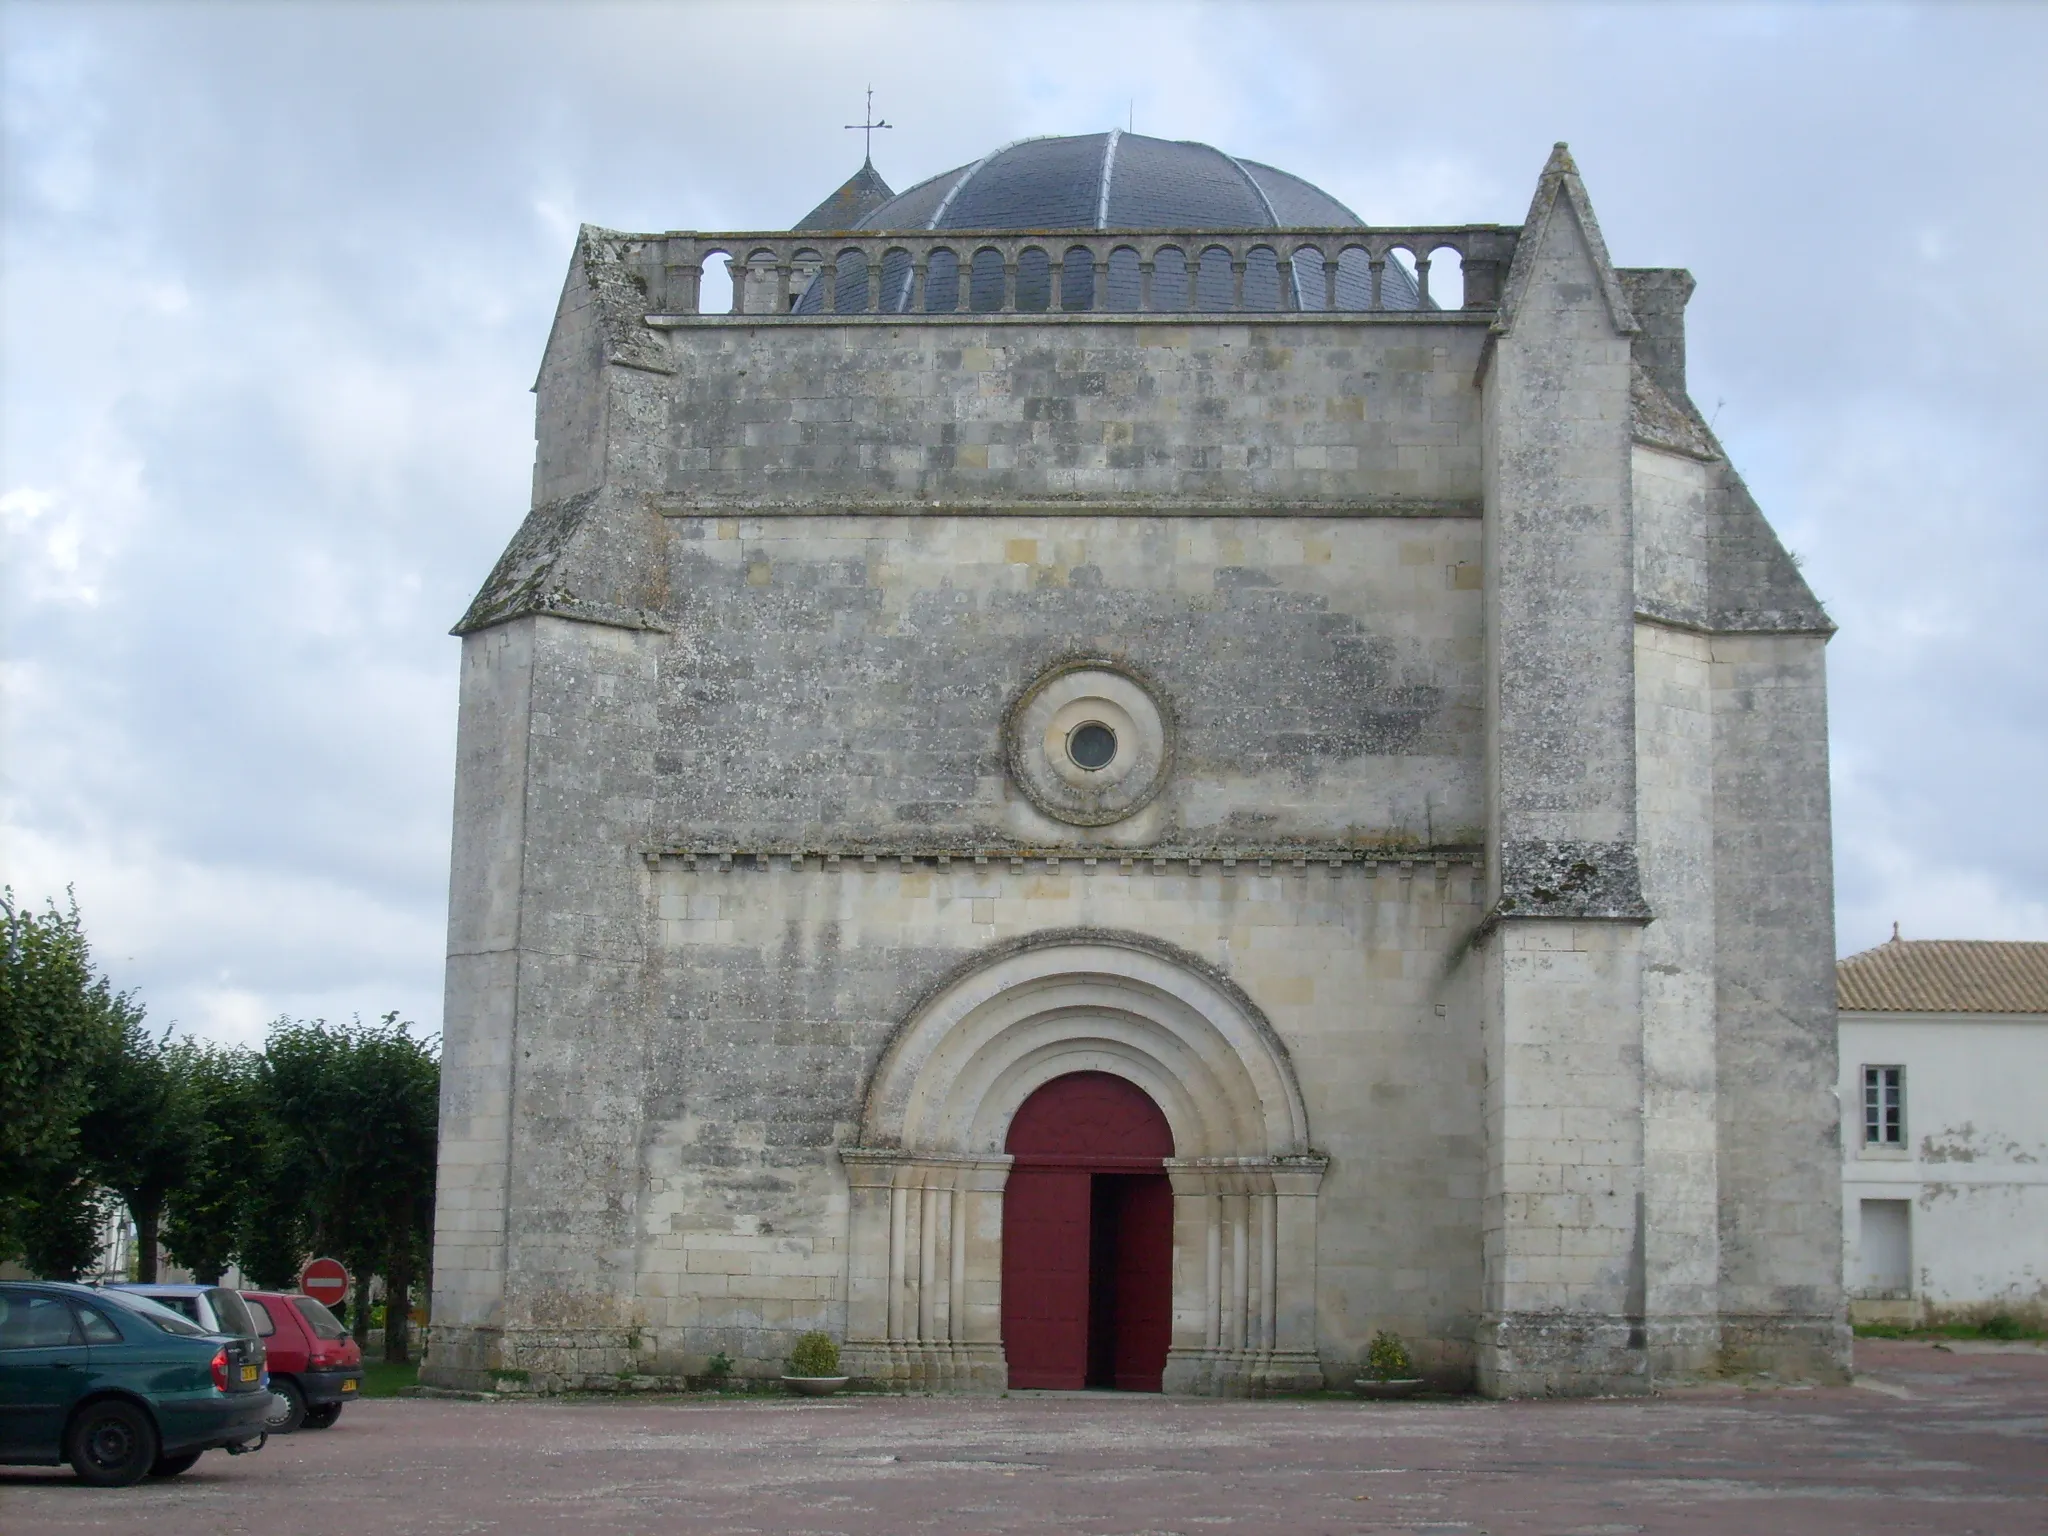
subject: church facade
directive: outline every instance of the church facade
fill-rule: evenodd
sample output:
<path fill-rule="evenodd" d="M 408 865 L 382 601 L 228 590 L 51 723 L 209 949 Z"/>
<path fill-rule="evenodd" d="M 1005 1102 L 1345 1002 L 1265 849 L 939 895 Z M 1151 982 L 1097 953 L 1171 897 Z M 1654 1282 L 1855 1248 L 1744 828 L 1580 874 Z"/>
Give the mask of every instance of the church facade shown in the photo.
<path fill-rule="evenodd" d="M 1831 626 L 1685 392 L 1684 271 L 1613 267 L 1572 160 L 1559 145 L 1520 227 L 1373 228 L 1306 181 L 1202 147 L 1116 133 L 1015 144 L 896 196 L 869 167 L 790 232 L 582 233 L 540 371 L 533 507 L 464 619 L 430 1382 L 587 1385 L 699 1375 L 721 1353 L 744 1375 L 775 1375 L 798 1333 L 831 1332 L 855 1376 L 921 1390 L 1085 1385 L 1241 1394 L 1348 1384 L 1376 1331 L 1400 1334 L 1426 1376 L 1500 1395 L 1634 1392 L 1715 1369 L 1827 1378 L 1845 1367 L 1824 652 Z M 703 272 L 722 255 L 737 276 L 727 312 L 703 312 Z"/>

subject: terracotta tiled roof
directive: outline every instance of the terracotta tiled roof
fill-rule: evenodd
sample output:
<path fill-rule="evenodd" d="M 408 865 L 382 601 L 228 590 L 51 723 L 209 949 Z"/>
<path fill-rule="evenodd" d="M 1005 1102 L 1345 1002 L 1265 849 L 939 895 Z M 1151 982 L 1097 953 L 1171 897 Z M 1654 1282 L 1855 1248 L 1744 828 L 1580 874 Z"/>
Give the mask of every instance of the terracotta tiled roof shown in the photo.
<path fill-rule="evenodd" d="M 1947 940 L 1910 941 L 1896 939 L 1838 962 L 1838 1007 L 1855 1011 L 1992 1013 L 2048 1013 L 2048 943 Z"/>

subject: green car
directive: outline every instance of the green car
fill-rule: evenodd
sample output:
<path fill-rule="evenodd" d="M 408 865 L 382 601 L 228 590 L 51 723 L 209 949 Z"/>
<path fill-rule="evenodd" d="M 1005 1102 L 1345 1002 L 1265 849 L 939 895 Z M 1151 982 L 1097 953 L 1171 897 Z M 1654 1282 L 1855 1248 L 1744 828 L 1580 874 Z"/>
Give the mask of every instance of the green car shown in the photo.
<path fill-rule="evenodd" d="M 56 1282 L 0 1282 L 0 1464 L 55 1465 L 68 1460 L 83 1481 L 102 1486 L 128 1486 L 147 1476 L 170 1477 L 186 1471 L 207 1448 L 226 1448 L 233 1455 L 262 1448 L 270 1402 L 261 1341 L 211 1334 L 170 1309 L 140 1297 Z"/>

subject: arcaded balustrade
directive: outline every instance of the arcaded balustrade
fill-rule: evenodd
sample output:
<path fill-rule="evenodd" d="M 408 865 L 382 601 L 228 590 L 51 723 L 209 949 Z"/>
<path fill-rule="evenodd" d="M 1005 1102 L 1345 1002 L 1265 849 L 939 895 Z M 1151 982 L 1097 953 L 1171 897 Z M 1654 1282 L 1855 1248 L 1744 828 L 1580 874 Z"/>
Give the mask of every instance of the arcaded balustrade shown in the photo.
<path fill-rule="evenodd" d="M 1510 226 L 1476 225 L 1402 229 L 1341 228 L 1172 231 L 958 231 L 837 235 L 822 241 L 813 233 L 681 233 L 625 239 L 618 253 L 646 285 L 651 312 L 673 316 L 698 315 L 705 263 L 723 255 L 735 277 L 729 314 L 821 319 L 862 314 L 1041 314 L 1275 312 L 1365 313 L 1439 310 L 1429 291 L 1432 261 L 1449 250 L 1462 268 L 1464 310 L 1495 309 L 1518 231 Z"/>

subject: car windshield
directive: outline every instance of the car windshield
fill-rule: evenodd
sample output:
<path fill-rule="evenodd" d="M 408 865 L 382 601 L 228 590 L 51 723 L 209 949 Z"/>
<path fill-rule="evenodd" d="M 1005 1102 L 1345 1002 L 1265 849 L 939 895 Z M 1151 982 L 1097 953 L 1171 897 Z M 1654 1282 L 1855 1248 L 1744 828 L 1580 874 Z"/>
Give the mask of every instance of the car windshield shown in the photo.
<path fill-rule="evenodd" d="M 237 1335 L 252 1336 L 257 1332 L 255 1320 L 239 1295 L 231 1290 L 219 1288 L 207 1292 L 216 1316 L 226 1330 Z"/>
<path fill-rule="evenodd" d="M 311 1297 L 295 1296 L 291 1300 L 311 1327 L 316 1337 L 322 1340 L 338 1340 L 346 1336 L 345 1330 L 340 1323 L 324 1305 Z"/>
<path fill-rule="evenodd" d="M 109 1289 L 101 1293 L 105 1299 L 139 1315 L 167 1334 L 204 1337 L 210 1336 L 207 1331 L 178 1312 L 144 1296 Z"/>

